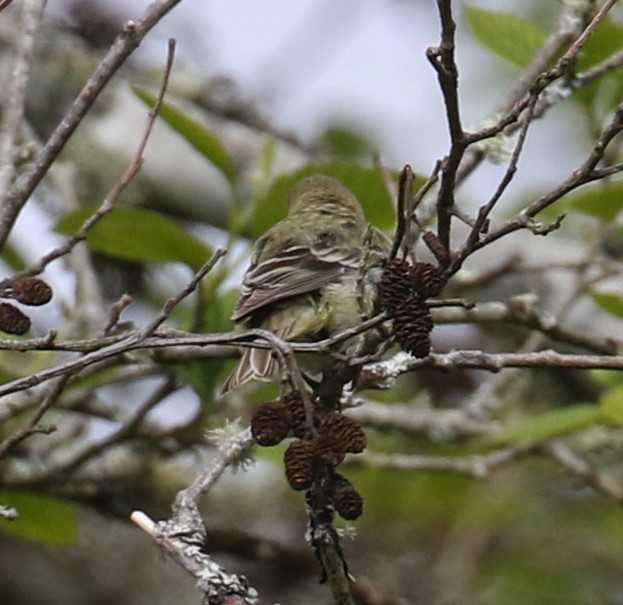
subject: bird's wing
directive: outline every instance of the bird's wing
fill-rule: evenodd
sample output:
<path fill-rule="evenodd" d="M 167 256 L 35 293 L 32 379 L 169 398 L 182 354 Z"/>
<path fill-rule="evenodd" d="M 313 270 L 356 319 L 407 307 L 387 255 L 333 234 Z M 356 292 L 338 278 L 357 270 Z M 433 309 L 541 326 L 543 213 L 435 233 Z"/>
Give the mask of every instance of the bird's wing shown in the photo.
<path fill-rule="evenodd" d="M 242 286 L 241 295 L 232 318 L 235 322 L 245 320 L 249 315 L 265 306 L 287 298 L 316 291 L 326 285 L 334 282 L 347 272 L 358 270 L 362 253 L 360 247 L 347 250 L 320 250 L 304 246 L 293 246 L 274 256 L 251 266 L 245 276 Z"/>

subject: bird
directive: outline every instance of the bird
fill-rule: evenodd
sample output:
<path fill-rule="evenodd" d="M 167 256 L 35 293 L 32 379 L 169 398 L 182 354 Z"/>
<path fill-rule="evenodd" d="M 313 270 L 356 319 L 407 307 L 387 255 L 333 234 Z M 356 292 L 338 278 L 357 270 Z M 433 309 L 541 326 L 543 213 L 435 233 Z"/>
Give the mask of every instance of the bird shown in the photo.
<path fill-rule="evenodd" d="M 385 234 L 367 222 L 362 207 L 352 192 L 336 179 L 322 174 L 317 174 L 302 179 L 294 187 L 290 195 L 288 214 L 256 241 L 249 266 L 244 276 L 240 295 L 232 316 L 233 321 L 249 328 L 261 328 L 269 331 L 286 341 L 313 342 L 334 336 L 350 328 L 355 328 L 374 313 L 376 285 L 381 277 L 383 264 L 391 247 L 391 241 Z M 270 382 L 281 376 L 279 362 L 269 349 L 250 347 L 242 350 L 240 361 L 221 389 L 224 394 L 251 380 Z M 312 376 L 333 360 L 327 353 L 296 357 L 303 369 Z M 351 338 L 336 345 L 338 352 L 347 352 L 362 346 L 361 339 Z"/>

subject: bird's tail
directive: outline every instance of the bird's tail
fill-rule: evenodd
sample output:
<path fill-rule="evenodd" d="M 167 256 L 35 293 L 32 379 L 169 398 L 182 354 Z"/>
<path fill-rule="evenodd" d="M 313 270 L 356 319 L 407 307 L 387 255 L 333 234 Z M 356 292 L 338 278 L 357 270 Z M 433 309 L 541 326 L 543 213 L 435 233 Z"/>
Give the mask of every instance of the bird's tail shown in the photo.
<path fill-rule="evenodd" d="M 223 395 L 243 384 L 251 380 L 257 380 L 263 382 L 271 382 L 279 375 L 279 364 L 275 357 L 272 355 L 270 350 L 255 348 L 245 348 L 242 353 L 241 359 L 238 365 L 226 381 L 220 393 Z"/>

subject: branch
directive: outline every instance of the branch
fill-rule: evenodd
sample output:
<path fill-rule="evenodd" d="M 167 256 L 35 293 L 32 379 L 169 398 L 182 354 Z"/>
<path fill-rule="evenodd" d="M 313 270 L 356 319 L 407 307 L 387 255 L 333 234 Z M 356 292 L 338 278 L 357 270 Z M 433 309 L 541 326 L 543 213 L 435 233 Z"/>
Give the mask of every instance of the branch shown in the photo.
<path fill-rule="evenodd" d="M 623 502 L 623 484 L 613 477 L 602 472 L 590 464 L 560 439 L 556 439 L 544 445 L 544 450 L 559 463 L 592 487 L 598 492 L 618 502 Z"/>
<path fill-rule="evenodd" d="M 106 196 L 97 210 L 88 218 L 84 222 L 75 234 L 70 237 L 61 245 L 42 257 L 32 266 L 12 276 L 12 279 L 41 273 L 47 265 L 70 252 L 77 244 L 86 239 L 90 231 L 100 219 L 113 210 L 120 196 L 137 175 L 142 167 L 144 160 L 144 153 L 152 132 L 167 90 L 174 61 L 176 42 L 170 38 L 168 45 L 167 60 L 158 96 L 154 106 L 150 109 L 145 127 L 135 154 L 121 177 Z M 0 225 L 2 220 L 0 213 Z"/>
<path fill-rule="evenodd" d="M 219 247 L 214 253 L 210 259 L 205 263 L 182 290 L 175 296 L 167 300 L 160 314 L 151 322 L 147 325 L 143 331 L 144 338 L 149 336 L 155 332 L 159 326 L 163 324 L 170 315 L 173 310 L 181 301 L 192 293 L 197 287 L 200 282 L 214 267 L 217 263 L 226 253 L 225 249 Z"/>
<path fill-rule="evenodd" d="M 493 421 L 474 418 L 461 409 L 427 409 L 415 408 L 410 405 L 402 405 L 396 404 L 388 405 L 367 401 L 362 405 L 348 410 L 346 414 L 362 425 L 373 427 L 382 430 L 395 430 L 406 434 L 417 435 L 425 434 L 436 440 L 446 440 L 458 438 L 479 436 L 492 433 L 499 429 L 499 423 Z"/>
<path fill-rule="evenodd" d="M 45 0 L 35 0 L 28 2 L 23 2 L 21 28 L 17 50 L 8 84 L 8 89 L 5 93 L 6 102 L 2 112 L 2 118 L 0 124 L 0 206 L 5 205 L 7 193 L 13 179 L 15 170 L 16 140 L 23 116 L 26 93 L 36 33 L 42 17 L 45 4 Z"/>
<path fill-rule="evenodd" d="M 456 254 L 446 272 L 447 276 L 455 273 L 470 254 L 511 233 L 520 229 L 528 229 L 537 234 L 546 234 L 559 226 L 562 216 L 552 225 L 543 225 L 535 222 L 534 217 L 543 210 L 581 186 L 604 177 L 604 171 L 596 168 L 597 164 L 602 160 L 608 147 L 615 137 L 623 131 L 623 102 L 617 106 L 610 122 L 604 129 L 584 162 L 567 177 L 564 181 L 554 188 L 541 196 L 517 215 L 481 237 L 476 241 L 469 239 L 463 247 Z M 623 172 L 623 163 L 604 169 L 608 175 Z"/>
<path fill-rule="evenodd" d="M 409 471 L 430 471 L 451 472 L 461 474 L 465 474 L 478 479 L 486 478 L 499 467 L 513 461 L 535 449 L 535 444 L 522 444 L 498 450 L 489 454 L 461 456 L 429 456 L 390 454 L 386 455 L 378 454 L 366 454 L 349 460 L 349 464 L 356 466 L 363 466 L 371 468 L 390 469 Z"/>
<path fill-rule="evenodd" d="M 444 247 L 450 251 L 450 231 L 452 212 L 455 202 L 454 196 L 457 172 L 467 146 L 461 122 L 458 95 L 458 69 L 456 65 L 454 56 L 455 44 L 454 38 L 456 26 L 452 16 L 451 5 L 451 0 L 437 0 L 441 24 L 441 42 L 439 47 L 427 49 L 427 57 L 436 71 L 444 99 L 448 124 L 450 133 L 451 147 L 449 152 L 442 162 L 441 173 L 441 183 L 437 200 L 438 235 Z"/>
<path fill-rule="evenodd" d="M 507 368 L 554 368 L 577 369 L 608 369 L 623 370 L 623 356 L 562 354 L 551 350 L 547 350 L 529 353 L 487 353 L 477 350 L 465 350 L 439 354 L 432 354 L 423 359 L 417 359 L 404 352 L 397 353 L 392 358 L 365 366 L 359 382 L 367 388 L 374 384 L 379 388 L 388 386 L 394 379 L 403 374 L 421 368 L 432 368 L 444 370 L 460 368 L 477 369 L 497 372 Z"/>
<path fill-rule="evenodd" d="M 177 495 L 174 506 L 174 516 L 168 521 L 155 523 L 144 513 L 138 510 L 132 513 L 131 520 L 147 533 L 159 544 L 164 547 L 167 553 L 198 580 L 198 586 L 204 593 L 204 603 L 212 605 L 255 605 L 259 602 L 257 591 L 249 586 L 244 576 L 229 573 L 207 555 L 206 531 L 199 509 L 199 498 L 207 492 L 226 469 L 245 455 L 253 441 L 250 430 L 246 429 L 223 442 L 218 448 L 216 455 L 204 468 L 189 487 L 183 490 Z"/>
<path fill-rule="evenodd" d="M 5 456 L 17 445 L 33 434 L 48 434 L 57 429 L 53 426 L 39 426 L 38 424 L 45 413 L 56 403 L 68 381 L 71 374 L 65 374 L 58 379 L 48 391 L 32 417 L 25 425 L 3 440 L 0 444 L 0 460 Z"/>
<path fill-rule="evenodd" d="M 605 355 L 615 355 L 623 343 L 611 337 L 577 330 L 561 325 L 557 317 L 547 311 L 539 310 L 532 295 L 514 297 L 506 301 L 479 303 L 470 309 L 458 307 L 445 307 L 442 312 L 434 316 L 436 322 L 446 324 L 469 323 L 493 323 L 508 322 L 524 326 L 542 333 L 553 339 Z"/>
<path fill-rule="evenodd" d="M 62 150 L 64 146 L 111 78 L 140 44 L 147 34 L 180 0 L 155 0 L 147 9 L 142 19 L 137 22 L 128 20 L 123 30 L 116 38 L 111 47 L 53 133 L 40 151 L 32 168 L 20 177 L 9 191 L 5 203 L 0 210 L 0 250 L 4 248 L 10 232 L 24 205 Z"/>
<path fill-rule="evenodd" d="M 578 53 L 581 47 L 572 44 L 581 37 L 583 32 L 588 29 L 592 32 L 603 15 L 613 7 L 610 1 L 606 11 L 600 11 L 597 21 L 593 20 L 589 26 L 585 27 L 587 16 L 593 8 L 592 3 L 584 3 L 576 6 L 572 5 L 564 6 L 553 32 L 548 38 L 530 64 L 516 82 L 505 99 L 493 113 L 495 124 L 482 129 L 478 133 L 468 134 L 471 142 L 494 136 L 504 131 L 508 135 L 519 128 L 518 119 L 527 106 L 530 98 L 537 91 L 534 87 L 540 77 L 555 58 L 560 56 L 563 48 L 570 43 L 574 53 Z M 481 148 L 477 146 L 470 146 L 465 155 L 457 176 L 457 183 L 462 182 L 478 166 L 485 156 Z M 547 100 L 541 99 L 534 117 L 540 117 L 552 106 L 567 95 L 550 95 Z M 564 74 L 566 68 L 560 63 L 562 56 L 554 70 L 549 72 L 551 76 Z M 568 51 L 563 54 L 565 66 L 568 66 L 576 55 L 571 56 Z M 541 80 L 541 86 L 549 84 L 552 80 Z M 576 88 L 585 83 L 578 79 L 575 83 Z M 599 77 L 598 72 L 589 77 Z"/>

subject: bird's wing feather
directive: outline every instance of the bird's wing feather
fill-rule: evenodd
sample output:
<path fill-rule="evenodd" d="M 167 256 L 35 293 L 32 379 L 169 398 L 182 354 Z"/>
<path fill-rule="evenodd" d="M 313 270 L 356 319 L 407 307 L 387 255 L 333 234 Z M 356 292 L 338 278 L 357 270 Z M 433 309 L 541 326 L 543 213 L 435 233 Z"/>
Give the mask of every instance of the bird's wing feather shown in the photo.
<path fill-rule="evenodd" d="M 251 266 L 246 273 L 237 307 L 232 317 L 233 321 L 242 321 L 259 309 L 283 299 L 315 291 L 326 285 L 334 282 L 347 272 L 358 270 L 362 251 L 358 248 L 347 250 L 320 250 L 304 246 L 293 246 L 275 256 Z"/>

